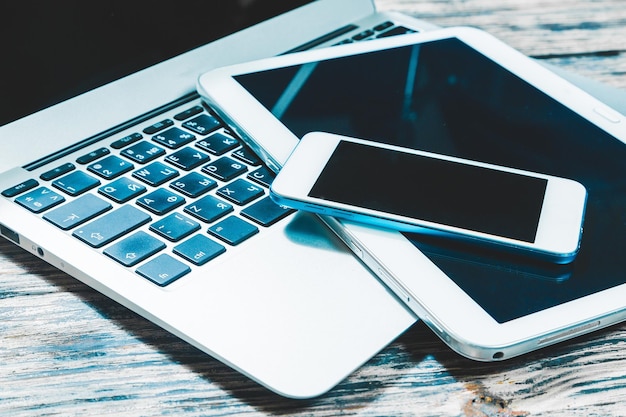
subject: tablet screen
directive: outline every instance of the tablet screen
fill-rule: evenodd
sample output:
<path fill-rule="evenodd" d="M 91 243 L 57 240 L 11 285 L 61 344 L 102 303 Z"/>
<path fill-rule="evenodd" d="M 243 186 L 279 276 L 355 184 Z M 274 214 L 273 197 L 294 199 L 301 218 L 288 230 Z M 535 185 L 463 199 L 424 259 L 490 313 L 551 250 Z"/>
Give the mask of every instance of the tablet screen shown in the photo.
<path fill-rule="evenodd" d="M 535 263 L 471 246 L 451 246 L 450 242 L 409 234 L 404 235 L 497 321 L 503 323 L 626 282 L 626 259 L 623 255 L 626 239 L 626 145 L 457 39 L 452 38 L 290 67 L 237 76 L 236 80 L 299 137 L 311 131 L 324 131 L 572 179 L 582 183 L 588 191 L 587 210 L 579 255 L 572 264 L 565 266 Z"/>
<path fill-rule="evenodd" d="M 540 178 L 416 154 L 412 154 L 340 140 L 310 190 L 307 196 L 320 199 L 439 224 L 531 243 L 535 242 L 548 181 L 544 178 Z"/>

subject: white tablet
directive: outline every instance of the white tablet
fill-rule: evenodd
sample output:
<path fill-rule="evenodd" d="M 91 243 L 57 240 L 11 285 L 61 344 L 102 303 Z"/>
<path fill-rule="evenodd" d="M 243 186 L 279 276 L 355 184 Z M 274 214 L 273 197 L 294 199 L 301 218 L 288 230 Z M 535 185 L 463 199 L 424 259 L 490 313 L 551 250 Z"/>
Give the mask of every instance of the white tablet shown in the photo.
<path fill-rule="evenodd" d="M 324 217 L 327 223 L 381 279 L 451 347 L 469 358 L 481 360 L 502 360 L 625 320 L 626 316 L 626 122 L 625 117 L 535 62 L 478 29 L 454 28 L 290 55 L 215 70 L 199 77 L 199 90 L 202 96 L 220 111 L 219 115 L 277 171 L 303 136 L 311 131 L 323 131 L 575 180 L 587 188 L 588 197 L 580 248 L 575 261 L 564 266 L 493 251 L 486 247 L 420 235 L 390 231 Z M 412 192 L 412 182 L 404 180 L 406 192 Z"/>

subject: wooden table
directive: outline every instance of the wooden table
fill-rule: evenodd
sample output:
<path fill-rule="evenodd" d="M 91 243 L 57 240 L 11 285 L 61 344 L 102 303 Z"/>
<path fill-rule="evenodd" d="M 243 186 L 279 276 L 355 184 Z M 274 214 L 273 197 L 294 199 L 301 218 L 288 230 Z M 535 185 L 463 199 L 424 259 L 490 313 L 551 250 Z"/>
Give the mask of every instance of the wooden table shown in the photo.
<path fill-rule="evenodd" d="M 43 415 L 108 415 L 139 416 L 167 414 L 180 415 L 354 415 L 521 416 L 624 415 L 626 411 L 626 325 L 620 325 L 516 359 L 498 363 L 478 363 L 463 358 L 452 352 L 420 322 L 329 393 L 314 400 L 298 401 L 281 398 L 38 259 L 2 240 L 0 244 L 0 415 L 20 416 Z M 616 87 L 626 89 L 626 6 L 622 0 L 377 0 L 378 8 L 404 11 L 441 25 L 471 25 L 486 29 L 525 53 Z"/>

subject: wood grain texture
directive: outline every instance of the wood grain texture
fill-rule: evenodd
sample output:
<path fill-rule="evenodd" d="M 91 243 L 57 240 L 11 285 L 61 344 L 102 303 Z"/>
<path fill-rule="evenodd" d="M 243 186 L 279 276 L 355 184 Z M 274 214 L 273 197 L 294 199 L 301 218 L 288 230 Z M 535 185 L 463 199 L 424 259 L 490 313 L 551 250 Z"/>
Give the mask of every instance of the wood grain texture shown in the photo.
<path fill-rule="evenodd" d="M 574 72 L 585 75 L 613 86 L 626 89 L 626 9 L 623 0 L 564 0 L 502 0 L 497 2 L 484 0 L 376 0 L 377 7 L 382 10 L 399 10 L 442 26 L 468 25 L 484 29 L 526 54 L 548 60 L 553 64 L 565 67 Z"/>
<path fill-rule="evenodd" d="M 373 416 L 394 415 L 427 416 L 624 416 L 626 405 L 626 325 L 621 325 L 502 363 L 477 363 L 454 354 L 420 322 L 325 396 L 300 402 L 281 398 L 28 253 L 0 239 L 0 415 L 25 416 L 117 415 L 122 416 L 178 415 L 191 416 L 218 415 Z M 380 8 L 400 10 L 442 25 L 465 24 L 484 28 L 524 52 L 617 87 L 626 88 L 626 8 L 622 0 L 580 1 L 502 0 L 498 2 L 483 0 L 376 0 Z"/>

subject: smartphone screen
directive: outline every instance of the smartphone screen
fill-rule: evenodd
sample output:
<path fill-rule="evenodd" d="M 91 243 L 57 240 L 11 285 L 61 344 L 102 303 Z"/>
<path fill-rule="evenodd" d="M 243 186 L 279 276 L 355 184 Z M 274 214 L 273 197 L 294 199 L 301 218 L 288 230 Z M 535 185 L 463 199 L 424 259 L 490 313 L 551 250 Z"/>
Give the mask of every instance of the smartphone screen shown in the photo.
<path fill-rule="evenodd" d="M 340 141 L 309 193 L 309 196 L 421 220 L 533 243 L 535 239 L 547 184 L 547 179 L 533 177 L 440 159 L 344 141 Z"/>

